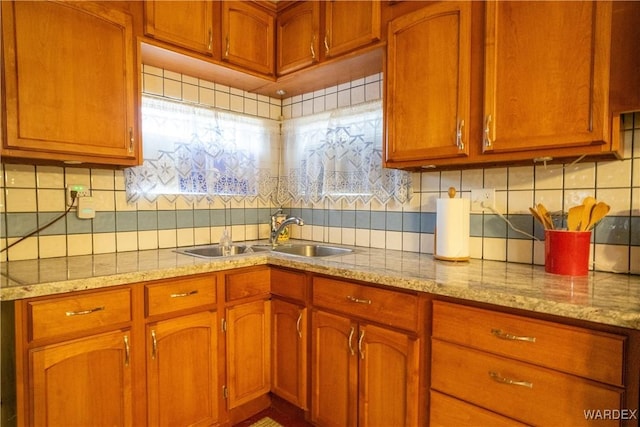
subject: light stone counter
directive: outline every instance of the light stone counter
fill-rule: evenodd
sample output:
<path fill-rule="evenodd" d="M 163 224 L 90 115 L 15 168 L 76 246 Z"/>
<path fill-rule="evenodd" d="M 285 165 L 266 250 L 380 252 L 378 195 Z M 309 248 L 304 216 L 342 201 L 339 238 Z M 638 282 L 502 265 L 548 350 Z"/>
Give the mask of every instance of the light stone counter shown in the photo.
<path fill-rule="evenodd" d="M 169 249 L 23 261 L 0 263 L 0 301 L 4 301 L 90 289 L 265 264 L 294 268 L 346 278 L 486 303 L 640 330 L 640 276 L 596 272 L 580 278 L 560 276 L 545 273 L 544 267 L 491 261 L 472 260 L 467 263 L 453 263 L 436 260 L 430 255 L 407 252 L 364 248 L 355 248 L 354 253 L 323 258 L 305 258 L 288 255 L 262 252 L 210 260 L 179 254 Z"/>

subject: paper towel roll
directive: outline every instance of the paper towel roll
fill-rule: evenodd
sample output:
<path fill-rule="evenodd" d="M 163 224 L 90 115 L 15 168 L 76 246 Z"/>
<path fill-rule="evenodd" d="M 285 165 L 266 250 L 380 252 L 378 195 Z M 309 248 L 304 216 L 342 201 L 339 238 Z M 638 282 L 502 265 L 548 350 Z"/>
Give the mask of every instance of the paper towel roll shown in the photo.
<path fill-rule="evenodd" d="M 470 202 L 468 199 L 456 198 L 442 198 L 437 200 L 436 211 L 436 229 L 434 257 L 438 259 L 456 261 L 465 260 L 469 260 L 469 233 L 470 219 L 469 215 L 470 207 Z"/>

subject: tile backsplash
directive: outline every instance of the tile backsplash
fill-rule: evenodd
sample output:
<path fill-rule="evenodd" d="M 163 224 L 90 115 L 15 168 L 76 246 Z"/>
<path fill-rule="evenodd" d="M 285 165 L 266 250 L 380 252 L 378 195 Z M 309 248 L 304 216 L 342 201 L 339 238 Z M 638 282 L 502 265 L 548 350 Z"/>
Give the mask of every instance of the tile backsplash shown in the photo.
<path fill-rule="evenodd" d="M 305 221 L 305 227 L 291 226 L 291 237 L 332 243 L 433 253 L 436 200 L 445 196 L 449 186 L 457 187 L 462 197 L 469 198 L 471 188 L 496 188 L 496 209 L 516 227 L 541 239 L 535 241 L 513 230 L 495 213 L 472 213 L 471 218 L 471 257 L 534 264 L 544 264 L 543 232 L 528 213 L 528 206 L 543 202 L 552 212 L 563 212 L 590 194 L 610 204 L 612 211 L 595 229 L 592 245 L 592 258 L 596 269 L 640 274 L 640 113 L 624 115 L 625 157 L 620 161 L 594 162 L 560 165 L 542 165 L 413 173 L 413 198 L 405 204 L 353 203 L 298 204 L 283 207 L 289 213 L 301 216 Z M 232 201 L 228 203 L 189 202 L 181 198 L 126 204 L 123 171 L 91 168 L 2 164 L 0 179 L 0 200 L 1 208 L 0 247 L 4 247 L 65 212 L 65 186 L 79 183 L 91 189 L 97 216 L 91 220 L 78 219 L 74 211 L 38 234 L 1 253 L 1 261 L 129 251 L 216 243 L 225 227 L 230 228 L 233 241 L 267 239 L 269 232 L 269 218 L 277 206 L 257 201 Z M 276 120 L 284 120 L 378 99 L 382 96 L 382 76 L 378 74 L 326 89 L 281 100 L 254 94 L 149 66 L 143 66 L 143 89 L 145 93 L 191 102 Z"/>

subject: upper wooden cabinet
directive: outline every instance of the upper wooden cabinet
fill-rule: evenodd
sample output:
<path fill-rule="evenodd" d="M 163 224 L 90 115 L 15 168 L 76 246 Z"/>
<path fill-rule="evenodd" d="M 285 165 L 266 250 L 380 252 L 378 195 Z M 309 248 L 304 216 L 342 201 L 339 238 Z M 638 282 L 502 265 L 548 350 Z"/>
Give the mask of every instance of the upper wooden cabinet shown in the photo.
<path fill-rule="evenodd" d="M 41 159 L 99 164 L 137 165 L 140 148 L 138 135 L 137 110 L 138 101 L 137 89 L 138 75 L 135 60 L 132 17 L 123 11 L 105 8 L 101 4 L 89 2 L 2 2 L 2 46 L 4 58 L 3 69 L 5 92 L 3 100 L 6 126 L 1 155 L 6 158 Z"/>
<path fill-rule="evenodd" d="M 453 158 L 468 155 L 470 111 L 471 39 L 471 4 L 467 2 L 441 2 L 393 20 L 389 27 L 386 83 L 388 99 L 386 105 L 386 123 L 388 140 L 386 153 L 388 165 L 405 161 L 417 161 L 428 158 Z"/>
<path fill-rule="evenodd" d="M 214 26 L 214 4 L 213 0 L 181 1 L 145 0 L 144 9 L 145 16 L 144 27 L 145 35 L 210 56 L 214 54 L 214 38 L 218 39 L 220 30 L 219 26 Z"/>
<path fill-rule="evenodd" d="M 242 1 L 222 1 L 222 59 L 247 70 L 270 76 L 274 75 L 274 60 L 275 14 L 255 3 Z"/>
<path fill-rule="evenodd" d="M 323 40 L 324 46 L 324 56 L 329 57 L 335 57 L 379 40 L 381 32 L 381 12 L 379 0 L 369 1 L 340 1 L 332 0 L 325 2 L 325 24 Z"/>
<path fill-rule="evenodd" d="M 584 155 L 615 158 L 622 154 L 619 135 L 619 114 L 640 108 L 639 84 L 640 50 L 635 41 L 640 37 L 640 4 L 636 2 L 527 2 L 489 1 L 485 3 L 472 2 L 468 21 L 462 4 L 459 15 L 451 14 L 456 5 L 429 5 L 421 12 L 395 19 L 389 26 L 387 92 L 387 116 L 386 165 L 392 167 L 418 168 L 422 166 L 455 167 L 490 163 L 521 162 L 543 159 L 574 159 Z M 429 47 L 418 34 L 438 37 L 441 52 Z M 470 85 L 465 85 L 468 71 L 465 64 L 467 59 L 471 65 Z M 410 76 L 413 93 L 400 80 Z M 470 100 L 468 119 L 463 121 L 466 99 Z M 437 13 L 438 8 L 449 8 L 449 16 Z M 440 116 L 432 120 L 436 105 Z M 411 16 L 421 25 L 414 29 Z M 427 49 L 421 56 L 415 52 Z"/>
<path fill-rule="evenodd" d="M 319 33 L 320 7 L 318 0 L 299 2 L 288 8 L 278 15 L 276 40 L 277 52 L 277 69 L 278 75 L 283 75 L 318 62 L 320 53 L 320 37 Z"/>

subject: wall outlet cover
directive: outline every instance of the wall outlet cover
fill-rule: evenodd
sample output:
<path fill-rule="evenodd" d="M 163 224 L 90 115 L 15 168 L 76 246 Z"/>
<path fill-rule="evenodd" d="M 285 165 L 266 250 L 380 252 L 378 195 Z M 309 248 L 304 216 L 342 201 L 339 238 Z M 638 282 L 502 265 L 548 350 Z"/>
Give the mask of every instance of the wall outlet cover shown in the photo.
<path fill-rule="evenodd" d="M 489 212 L 493 209 L 495 209 L 495 189 L 491 188 L 485 188 L 481 189 L 471 189 L 471 212 L 483 212 L 487 211 Z"/>

